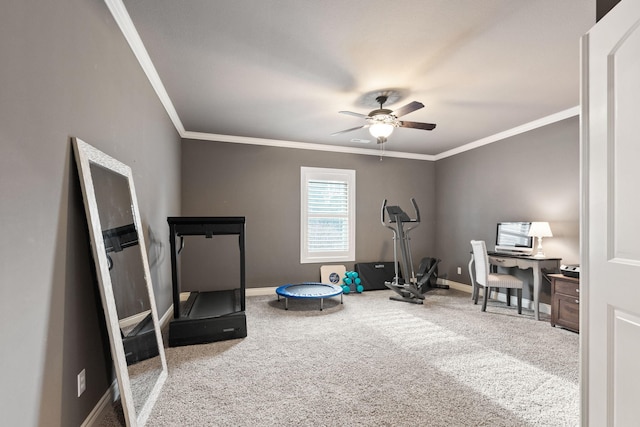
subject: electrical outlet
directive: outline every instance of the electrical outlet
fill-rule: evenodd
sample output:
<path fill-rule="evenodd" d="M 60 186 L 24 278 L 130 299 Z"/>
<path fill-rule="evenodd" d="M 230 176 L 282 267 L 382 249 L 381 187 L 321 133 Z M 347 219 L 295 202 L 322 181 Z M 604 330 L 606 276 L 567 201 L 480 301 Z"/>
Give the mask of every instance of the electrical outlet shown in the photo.
<path fill-rule="evenodd" d="M 457 273 L 458 275 L 462 274 L 461 271 L 461 267 L 457 267 Z"/>
<path fill-rule="evenodd" d="M 77 382 L 78 396 L 79 398 L 86 389 L 86 373 L 84 368 L 77 376 Z"/>

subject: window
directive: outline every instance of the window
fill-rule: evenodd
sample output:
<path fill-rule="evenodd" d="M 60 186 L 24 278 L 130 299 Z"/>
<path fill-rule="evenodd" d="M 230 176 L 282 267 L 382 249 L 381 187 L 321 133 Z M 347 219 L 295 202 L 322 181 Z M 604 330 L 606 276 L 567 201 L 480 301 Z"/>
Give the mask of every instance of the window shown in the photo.
<path fill-rule="evenodd" d="M 346 262 L 355 260 L 355 170 L 349 170 L 302 167 L 301 172 L 301 263 L 328 262 Z"/>

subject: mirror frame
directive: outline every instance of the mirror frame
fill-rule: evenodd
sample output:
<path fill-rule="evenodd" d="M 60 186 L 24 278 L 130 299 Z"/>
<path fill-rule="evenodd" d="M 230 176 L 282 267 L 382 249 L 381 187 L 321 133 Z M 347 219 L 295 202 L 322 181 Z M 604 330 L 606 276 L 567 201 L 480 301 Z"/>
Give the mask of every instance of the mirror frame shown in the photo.
<path fill-rule="evenodd" d="M 91 242 L 91 246 L 109 338 L 125 420 L 128 426 L 135 427 L 144 425 L 167 377 L 167 366 L 149 267 L 146 247 L 133 180 L 131 168 L 97 149 L 78 138 L 72 138 L 83 196 L 85 209 Z M 124 347 L 122 339 L 114 294 L 104 242 L 93 180 L 90 169 L 90 164 L 96 164 L 126 178 L 128 182 L 135 227 L 138 232 L 139 246 L 141 254 L 144 273 L 161 364 L 161 372 L 140 412 L 136 414 Z"/>

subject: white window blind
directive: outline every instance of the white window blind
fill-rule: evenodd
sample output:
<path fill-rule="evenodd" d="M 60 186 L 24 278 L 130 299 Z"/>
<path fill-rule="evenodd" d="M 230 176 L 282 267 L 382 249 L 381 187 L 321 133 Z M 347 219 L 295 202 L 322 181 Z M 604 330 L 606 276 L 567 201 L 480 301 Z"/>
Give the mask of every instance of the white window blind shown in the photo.
<path fill-rule="evenodd" d="M 302 167 L 301 172 L 301 263 L 347 261 L 354 261 L 355 257 L 355 170 L 346 170 Z"/>

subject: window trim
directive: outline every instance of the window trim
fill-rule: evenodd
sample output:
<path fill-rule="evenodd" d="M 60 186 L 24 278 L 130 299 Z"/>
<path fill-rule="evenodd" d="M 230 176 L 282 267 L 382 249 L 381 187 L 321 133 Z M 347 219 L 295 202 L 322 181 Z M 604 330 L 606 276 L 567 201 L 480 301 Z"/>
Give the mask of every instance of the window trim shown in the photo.
<path fill-rule="evenodd" d="M 356 200 L 356 171 L 348 169 L 340 169 L 309 167 L 302 166 L 300 186 L 301 190 L 300 219 L 300 263 L 303 264 L 309 263 L 354 262 L 355 258 Z M 348 211 L 347 215 L 348 223 L 348 247 L 347 251 L 326 252 L 310 254 L 308 250 L 307 240 L 308 234 L 307 226 L 308 222 L 308 215 L 307 202 L 308 204 L 307 183 L 311 180 L 343 181 L 347 183 L 348 189 L 347 193 L 348 197 Z"/>

